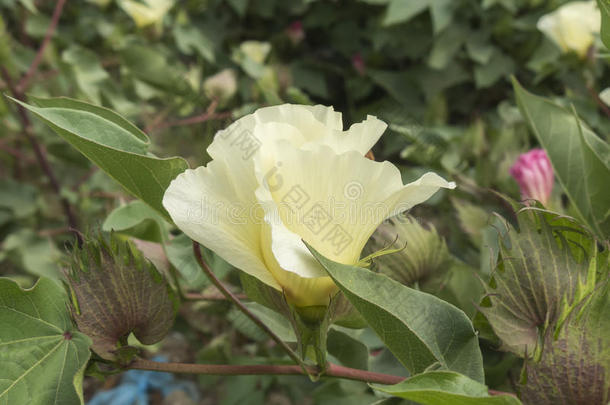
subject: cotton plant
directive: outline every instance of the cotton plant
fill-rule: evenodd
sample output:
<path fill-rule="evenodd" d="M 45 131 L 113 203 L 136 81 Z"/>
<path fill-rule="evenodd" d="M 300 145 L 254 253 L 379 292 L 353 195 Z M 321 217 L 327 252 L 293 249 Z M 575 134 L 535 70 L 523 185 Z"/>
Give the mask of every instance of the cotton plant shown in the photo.
<path fill-rule="evenodd" d="M 388 126 L 373 115 L 344 129 L 343 116 L 332 107 L 286 104 L 264 107 L 242 117 L 216 133 L 207 150 L 210 162 L 194 169 L 181 157 L 159 158 L 148 150 L 148 136 L 113 111 L 79 101 L 64 99 L 36 99 L 36 105 L 17 102 L 47 124 L 141 201 L 139 213 L 158 225 L 157 236 L 167 253 L 185 243 L 173 278 L 160 271 L 118 233 L 77 244 L 64 278 L 67 295 L 51 280 L 29 291 L 0 279 L 0 303 L 0 322 L 11 326 L 0 330 L 0 344 L 50 338 L 69 355 L 64 366 L 56 351 L 45 355 L 46 345 L 31 353 L 34 366 L 50 355 L 49 376 L 66 375 L 66 381 L 32 374 L 15 381 L 9 395 L 17 395 L 35 385 L 46 395 L 61 391 L 66 398 L 83 397 L 78 385 L 90 357 L 89 372 L 132 369 L 227 375 L 254 374 L 304 374 L 314 381 L 327 377 L 366 381 L 376 391 L 426 404 L 451 403 L 457 396 L 471 402 L 492 401 L 485 379 L 479 332 L 463 309 L 413 286 L 420 280 L 446 274 L 451 244 L 432 228 L 398 221 L 398 216 L 440 192 L 453 195 L 456 184 L 431 171 L 406 184 L 399 168 L 387 161 L 374 161 L 370 153 Z M 588 343 L 586 357 L 595 359 L 597 370 L 606 370 L 606 344 L 596 327 L 601 305 L 588 306 L 589 300 L 608 278 L 607 244 L 604 214 L 593 210 L 588 230 L 572 219 L 552 214 L 537 203 L 522 205 L 508 201 L 515 207 L 518 228 L 507 221 L 495 243 L 487 233 L 480 238 L 489 244 L 493 273 L 481 278 L 488 292 L 477 306 L 486 336 L 525 361 L 524 371 L 534 379 L 522 389 L 556 391 L 562 384 L 546 366 L 564 355 L 552 338 L 556 336 L 570 344 L 571 353 L 579 353 L 567 329 L 572 325 L 597 332 Z M 195 263 L 238 312 L 252 321 L 286 355 L 276 364 L 205 364 L 165 363 L 148 360 L 141 348 L 128 344 L 131 333 L 143 344 L 156 344 L 169 332 L 184 293 L 187 263 Z M 522 187 L 523 198 L 547 201 L 556 175 L 578 209 L 603 207 L 603 193 L 589 195 L 596 203 L 584 206 L 565 182 L 566 169 L 559 156 L 581 157 L 553 144 L 526 154 L 513 166 L 513 174 Z M 359 335 L 349 330 L 369 327 L 409 373 L 409 378 L 348 367 L 342 350 Z M 519 108 L 541 115 L 525 114 L 542 144 L 556 127 L 545 128 L 551 115 L 564 124 L 560 128 L 585 140 L 579 147 L 604 146 L 591 140 L 594 134 L 567 112 L 515 86 Z M 237 271 L 248 303 L 244 303 L 216 274 L 221 259 Z M 517 397 L 497 392 L 497 403 L 519 405 Z M 15 352 L 0 350 L 0 362 L 10 361 Z M 264 64 L 266 55 L 254 53 L 246 57 Z M 578 320 L 580 310 L 589 312 L 591 323 Z M 595 373 L 595 382 L 606 388 L 602 373 Z M 580 161 L 571 160 L 571 170 L 580 170 Z M 595 295 L 595 303 L 604 303 L 607 295 Z M 22 329 L 32 318 L 44 320 Z M 329 337 L 345 339 L 329 345 Z M 602 173 L 605 167 L 601 164 L 592 167 Z M 578 234 L 577 245 L 568 243 Z"/>

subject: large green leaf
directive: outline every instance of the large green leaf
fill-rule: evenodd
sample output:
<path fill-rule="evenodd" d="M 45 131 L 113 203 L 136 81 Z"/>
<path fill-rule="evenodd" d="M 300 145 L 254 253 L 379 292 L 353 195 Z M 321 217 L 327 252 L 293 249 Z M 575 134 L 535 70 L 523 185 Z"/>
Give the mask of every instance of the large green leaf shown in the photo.
<path fill-rule="evenodd" d="M 110 213 L 102 225 L 103 231 L 114 231 L 140 239 L 155 242 L 165 242 L 167 236 L 166 221 L 159 214 L 159 213 L 141 201 L 136 200 L 128 203 L 117 208 Z"/>
<path fill-rule="evenodd" d="M 405 22 L 422 12 L 429 7 L 429 1 L 425 0 L 412 1 L 398 0 L 391 0 L 388 5 L 382 25 L 387 26 Z"/>
<path fill-rule="evenodd" d="M 328 332 L 327 337 L 327 349 L 328 353 L 335 357 L 341 364 L 350 367 L 363 370 L 368 370 L 369 351 L 366 345 L 355 338 L 344 332 L 335 328 L 331 328 Z"/>
<path fill-rule="evenodd" d="M 85 366 L 90 356 L 89 347 L 91 343 L 87 337 L 73 328 L 66 305 L 66 295 L 62 288 L 54 282 L 43 278 L 31 289 L 23 290 L 13 281 L 0 278 L 0 405 L 22 404 L 35 405 L 58 405 L 83 403 L 82 392 L 82 380 Z"/>
<path fill-rule="evenodd" d="M 170 182 L 180 173 L 187 169 L 188 165 L 184 159 L 177 157 L 162 159 L 147 153 L 149 142 L 147 136 L 132 124 L 111 110 L 80 101 L 67 98 L 40 99 L 32 97 L 35 106 L 13 99 L 40 118 L 65 140 L 96 164 L 110 176 L 120 183 L 128 192 L 142 200 L 160 213 L 169 221 L 171 220 L 161 203 L 163 195 Z"/>
<path fill-rule="evenodd" d="M 462 373 L 478 381 L 483 381 L 482 357 L 474 328 L 465 313 L 452 305 L 432 295 L 409 288 L 383 275 L 375 273 L 363 268 L 332 262 L 309 247 L 316 258 L 326 270 L 348 299 L 380 337 L 386 345 L 412 374 L 420 373 L 433 366 Z"/>
<path fill-rule="evenodd" d="M 372 385 L 374 389 L 390 394 L 394 396 L 411 400 L 423 405 L 517 405 L 522 404 L 517 398 L 509 395 L 489 396 L 486 386 L 463 375 L 454 372 L 440 371 L 434 371 L 411 377 L 400 383 L 392 386 Z"/>
<path fill-rule="evenodd" d="M 570 111 L 558 106 L 546 99 L 527 92 L 517 81 L 513 80 L 514 89 L 519 107 L 539 142 L 547 152 L 557 177 L 581 218 L 602 241 L 610 237 L 610 189 L 607 184 L 610 177 L 610 146 L 600 138 Z"/>

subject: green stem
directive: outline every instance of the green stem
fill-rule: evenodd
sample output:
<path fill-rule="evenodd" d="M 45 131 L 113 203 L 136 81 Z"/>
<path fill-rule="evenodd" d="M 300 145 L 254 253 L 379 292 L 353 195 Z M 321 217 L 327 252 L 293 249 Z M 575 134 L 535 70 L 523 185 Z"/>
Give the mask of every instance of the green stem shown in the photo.
<path fill-rule="evenodd" d="M 300 370 L 307 374 L 308 374 L 308 368 L 297 354 L 265 324 L 242 303 L 237 296 L 227 289 L 211 270 L 202 258 L 200 247 L 198 243 L 193 240 L 193 250 L 198 263 L 208 278 L 227 299 L 235 304 L 239 310 L 255 323 L 258 327 L 271 337 L 274 342 L 284 349 L 291 359 L 300 366 Z"/>

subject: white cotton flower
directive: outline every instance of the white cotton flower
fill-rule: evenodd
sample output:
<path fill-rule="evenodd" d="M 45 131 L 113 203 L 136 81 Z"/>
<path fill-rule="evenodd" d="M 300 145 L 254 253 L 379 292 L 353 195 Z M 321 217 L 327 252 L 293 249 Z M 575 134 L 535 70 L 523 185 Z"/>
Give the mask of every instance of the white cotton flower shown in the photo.
<path fill-rule="evenodd" d="M 440 188 L 455 188 L 454 183 L 450 183 L 433 173 L 427 173 L 414 182 L 403 185 L 399 169 L 389 162 L 376 162 L 363 157 L 381 136 L 388 125 L 372 116 L 343 132 L 341 114 L 334 111 L 332 107 L 285 104 L 261 109 L 240 119 L 217 135 L 207 151 L 213 160 L 206 166 L 182 173 L 170 184 L 163 198 L 163 204 L 178 227 L 191 238 L 209 248 L 231 264 L 277 290 L 283 291 L 288 301 L 299 307 L 328 304 L 330 297 L 338 291 L 331 279 L 305 246 L 304 240 L 327 258 L 340 263 L 356 265 L 367 241 L 382 221 L 428 199 Z"/>
<path fill-rule="evenodd" d="M 601 25 L 601 15 L 599 10 L 595 1 L 578 1 L 564 4 L 556 10 L 541 17 L 537 24 L 537 28 L 553 41 L 565 52 L 575 51 L 582 59 L 586 56 L 588 50 L 595 40 L 595 36 L 599 34 Z"/>
<path fill-rule="evenodd" d="M 154 24 L 160 24 L 167 13 L 174 5 L 174 0 L 144 0 L 140 1 L 132 0 L 120 0 L 119 4 L 124 11 L 134 20 L 136 26 L 140 28 Z"/>

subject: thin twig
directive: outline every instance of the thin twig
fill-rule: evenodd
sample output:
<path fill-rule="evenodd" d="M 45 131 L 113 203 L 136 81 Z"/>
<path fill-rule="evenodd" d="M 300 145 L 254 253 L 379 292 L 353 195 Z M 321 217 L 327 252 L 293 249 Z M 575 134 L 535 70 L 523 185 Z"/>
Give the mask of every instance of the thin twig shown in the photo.
<path fill-rule="evenodd" d="M 10 146 L 9 146 L 2 142 L 0 142 L 0 151 L 2 151 L 10 155 L 23 162 L 27 162 L 30 163 L 34 161 L 33 159 L 28 156 L 26 156 L 19 150 Z"/>
<path fill-rule="evenodd" d="M 212 294 L 187 293 L 186 293 L 184 295 L 184 299 L 191 301 L 225 301 L 228 299 L 224 295 Z M 248 298 L 245 294 L 235 294 L 236 297 L 241 300 Z"/>
<path fill-rule="evenodd" d="M 208 120 L 229 118 L 232 113 L 230 112 L 224 112 L 216 113 L 217 101 L 213 101 L 204 113 L 191 117 L 183 119 L 152 125 L 147 128 L 149 132 L 165 129 L 172 127 L 192 125 L 208 121 Z"/>
<path fill-rule="evenodd" d="M 235 304 L 239 310 L 243 313 L 250 319 L 273 340 L 286 351 L 290 358 L 301 367 L 305 373 L 305 366 L 303 362 L 294 351 L 265 324 L 242 303 L 237 296 L 227 289 L 211 270 L 202 257 L 199 244 L 193 240 L 193 250 L 198 263 L 206 275 L 216 287 L 227 299 Z"/>
<path fill-rule="evenodd" d="M 609 117 L 610 117 L 610 107 L 600 98 L 598 93 L 593 87 L 587 86 L 587 88 L 590 94 L 594 100 L 603 112 Z"/>
<path fill-rule="evenodd" d="M 36 73 L 43 56 L 44 52 L 48 45 L 56 29 L 65 4 L 66 0 L 58 0 L 55 7 L 50 23 L 45 34 L 45 36 L 33 60 L 26 73 L 17 86 L 18 93 L 23 93 L 27 87 L 30 80 Z"/>

